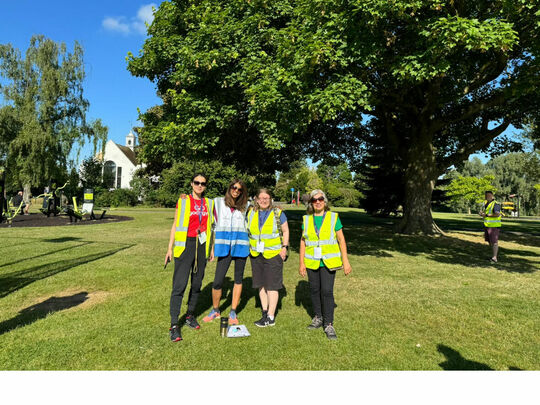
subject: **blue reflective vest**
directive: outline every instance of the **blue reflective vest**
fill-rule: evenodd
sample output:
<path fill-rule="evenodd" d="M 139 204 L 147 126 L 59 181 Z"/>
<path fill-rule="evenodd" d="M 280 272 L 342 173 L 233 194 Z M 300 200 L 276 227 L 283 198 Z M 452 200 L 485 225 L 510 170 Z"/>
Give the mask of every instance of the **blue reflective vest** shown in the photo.
<path fill-rule="evenodd" d="M 246 223 L 245 213 L 238 210 L 231 211 L 230 207 L 226 206 L 225 202 L 223 197 L 219 197 L 214 200 L 217 218 L 215 230 L 215 238 L 214 257 L 226 257 L 230 253 L 232 257 L 247 257 L 249 254 L 249 241 Z"/>

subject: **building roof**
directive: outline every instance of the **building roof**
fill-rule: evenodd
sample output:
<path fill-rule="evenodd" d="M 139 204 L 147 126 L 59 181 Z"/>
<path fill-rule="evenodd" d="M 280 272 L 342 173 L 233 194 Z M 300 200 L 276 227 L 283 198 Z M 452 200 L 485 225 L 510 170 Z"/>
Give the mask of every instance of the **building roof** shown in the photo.
<path fill-rule="evenodd" d="M 133 164 L 135 166 L 137 166 L 137 163 L 136 156 L 133 150 L 126 146 L 124 146 L 116 144 L 118 147 Z"/>

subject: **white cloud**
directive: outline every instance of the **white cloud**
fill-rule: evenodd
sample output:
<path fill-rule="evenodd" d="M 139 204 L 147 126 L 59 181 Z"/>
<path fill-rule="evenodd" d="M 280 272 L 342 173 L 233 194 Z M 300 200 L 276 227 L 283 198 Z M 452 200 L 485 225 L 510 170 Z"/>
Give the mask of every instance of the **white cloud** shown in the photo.
<path fill-rule="evenodd" d="M 107 30 L 127 34 L 130 32 L 130 28 L 128 24 L 127 24 L 123 22 L 122 23 L 123 17 L 118 18 L 106 17 L 102 22 L 102 26 Z"/>
<path fill-rule="evenodd" d="M 116 17 L 107 17 L 102 21 L 102 25 L 106 30 L 114 32 L 119 32 L 125 35 L 135 33 L 143 35 L 146 35 L 146 24 L 151 24 L 154 18 L 153 9 L 158 7 L 154 2 L 146 5 L 142 5 L 137 12 L 135 17 L 128 18 L 124 16 Z"/>

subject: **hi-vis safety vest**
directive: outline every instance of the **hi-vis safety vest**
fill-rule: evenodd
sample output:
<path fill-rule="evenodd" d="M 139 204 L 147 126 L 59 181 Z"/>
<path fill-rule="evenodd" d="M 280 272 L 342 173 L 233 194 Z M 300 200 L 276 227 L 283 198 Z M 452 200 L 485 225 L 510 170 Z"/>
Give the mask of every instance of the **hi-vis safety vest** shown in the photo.
<path fill-rule="evenodd" d="M 174 257 L 179 257 L 185 249 L 189 224 L 191 209 L 190 197 L 184 199 L 179 198 L 178 202 L 179 212 L 176 225 L 174 252 Z M 213 200 L 209 200 L 208 198 L 203 198 L 208 211 L 208 215 L 206 233 L 206 256 L 208 259 L 210 250 L 212 231 L 212 225 L 214 221 L 213 212 Z"/>
<path fill-rule="evenodd" d="M 501 227 L 501 214 L 500 214 L 496 217 L 489 217 L 493 212 L 494 207 L 497 201 L 493 200 L 489 204 L 486 209 L 486 215 L 484 218 L 484 226 L 487 227 Z"/>
<path fill-rule="evenodd" d="M 237 210 L 231 211 L 230 207 L 226 205 L 223 197 L 219 197 L 214 200 L 216 210 L 217 218 L 215 230 L 215 242 L 214 255 L 217 257 L 226 257 L 230 253 L 232 257 L 247 257 L 249 254 L 249 239 L 246 225 L 245 214 Z"/>
<path fill-rule="evenodd" d="M 260 253 L 257 250 L 257 242 L 264 242 L 264 247 L 263 258 L 270 259 L 278 255 L 282 247 L 282 245 L 279 230 L 277 226 L 274 210 L 271 211 L 261 229 L 259 231 L 259 212 L 251 209 L 248 215 L 248 226 L 247 224 L 250 246 L 250 252 L 253 257 L 257 257 Z M 281 210 L 277 209 L 277 215 L 281 215 Z"/>
<path fill-rule="evenodd" d="M 310 269 L 317 270 L 320 266 L 320 259 L 315 259 L 315 248 L 320 247 L 322 251 L 322 259 L 325 266 L 330 270 L 339 268 L 343 266 L 341 255 L 335 229 L 338 217 L 338 214 L 330 211 L 327 211 L 322 223 L 318 236 L 316 230 L 313 215 L 307 215 L 303 216 L 303 222 L 304 228 L 303 235 L 306 247 L 304 259 L 305 266 Z"/>

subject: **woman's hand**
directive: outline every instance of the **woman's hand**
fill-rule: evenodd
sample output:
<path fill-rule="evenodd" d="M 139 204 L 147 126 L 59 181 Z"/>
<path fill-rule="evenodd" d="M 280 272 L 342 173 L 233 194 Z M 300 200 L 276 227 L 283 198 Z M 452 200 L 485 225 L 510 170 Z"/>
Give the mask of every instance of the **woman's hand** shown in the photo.
<path fill-rule="evenodd" d="M 166 266 L 168 262 L 172 261 L 173 253 L 172 249 L 168 249 L 167 253 L 166 253 L 164 265 Z"/>
<path fill-rule="evenodd" d="M 303 277 L 307 276 L 306 275 L 306 268 L 305 264 L 301 263 L 299 269 L 299 274 Z"/>
<path fill-rule="evenodd" d="M 347 275 L 351 273 L 352 269 L 351 264 L 347 262 L 348 263 L 344 263 L 344 274 Z"/>
<path fill-rule="evenodd" d="M 281 249 L 279 254 L 283 261 L 285 261 L 287 254 L 287 248 L 283 247 L 281 248 L 283 249 Z"/>

